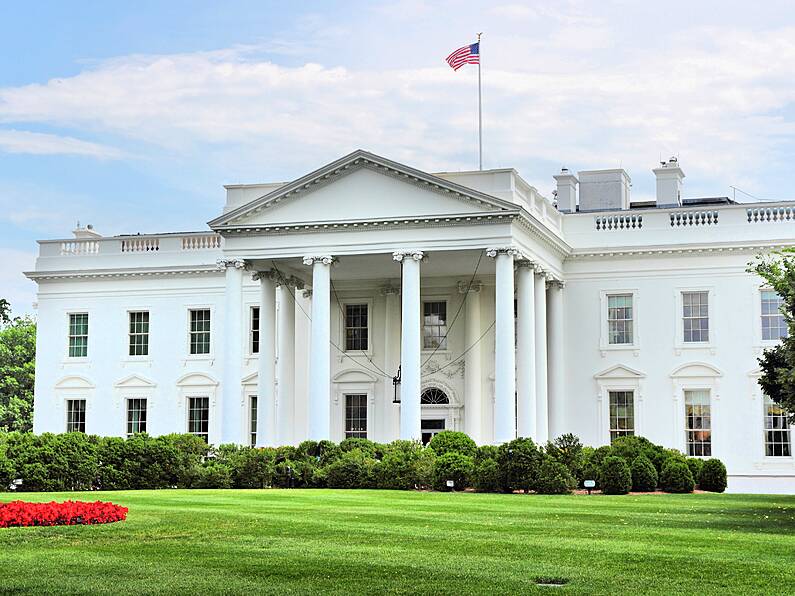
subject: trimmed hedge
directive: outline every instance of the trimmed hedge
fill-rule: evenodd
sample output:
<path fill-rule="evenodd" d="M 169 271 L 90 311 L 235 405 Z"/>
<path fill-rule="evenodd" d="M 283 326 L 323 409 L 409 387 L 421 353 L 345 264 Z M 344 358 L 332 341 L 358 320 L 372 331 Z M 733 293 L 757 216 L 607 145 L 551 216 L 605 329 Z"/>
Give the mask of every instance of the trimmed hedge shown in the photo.
<path fill-rule="evenodd" d="M 720 460 L 712 458 L 704 462 L 700 472 L 699 481 L 699 488 L 705 491 L 716 492 L 724 492 L 727 486 L 727 471 L 724 464 Z"/>
<path fill-rule="evenodd" d="M 474 457 L 478 449 L 476 443 L 466 434 L 462 432 L 445 430 L 434 435 L 431 439 L 428 445 L 438 456 L 442 456 L 453 451 L 470 457 Z"/>
<path fill-rule="evenodd" d="M 609 456 L 604 459 L 601 465 L 599 472 L 599 484 L 604 494 L 627 494 L 632 488 L 632 476 L 630 468 L 625 459 L 617 456 Z"/>
<path fill-rule="evenodd" d="M 576 481 L 571 474 L 568 467 L 562 463 L 551 457 L 546 457 L 543 462 L 539 470 L 538 478 L 536 484 L 536 491 L 540 494 L 569 494 L 576 486 Z"/>
<path fill-rule="evenodd" d="M 636 492 L 650 492 L 656 489 L 658 482 L 658 475 L 656 469 L 648 458 L 644 455 L 640 453 L 631 464 L 632 490 Z"/>
<path fill-rule="evenodd" d="M 687 463 L 675 458 L 671 458 L 663 467 L 660 479 L 660 485 L 665 492 L 676 493 L 689 493 L 694 491 L 695 483 Z"/>
<path fill-rule="evenodd" d="M 435 462 L 434 469 L 434 488 L 441 491 L 458 490 L 463 490 L 469 486 L 471 477 L 473 470 L 473 462 L 472 457 L 454 451 L 450 451 L 438 457 Z M 446 481 L 453 481 L 454 487 L 448 487 Z"/>

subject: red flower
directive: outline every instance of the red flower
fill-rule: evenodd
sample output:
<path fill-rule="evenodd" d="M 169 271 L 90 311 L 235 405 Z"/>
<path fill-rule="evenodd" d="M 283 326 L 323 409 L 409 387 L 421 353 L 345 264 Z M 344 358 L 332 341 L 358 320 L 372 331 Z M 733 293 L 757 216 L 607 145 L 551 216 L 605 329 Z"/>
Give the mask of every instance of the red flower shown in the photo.
<path fill-rule="evenodd" d="M 0 528 L 22 526 L 48 526 L 110 523 L 125 520 L 129 508 L 106 502 L 92 502 L 66 501 L 62 503 L 31 503 L 19 501 L 0 503 Z"/>

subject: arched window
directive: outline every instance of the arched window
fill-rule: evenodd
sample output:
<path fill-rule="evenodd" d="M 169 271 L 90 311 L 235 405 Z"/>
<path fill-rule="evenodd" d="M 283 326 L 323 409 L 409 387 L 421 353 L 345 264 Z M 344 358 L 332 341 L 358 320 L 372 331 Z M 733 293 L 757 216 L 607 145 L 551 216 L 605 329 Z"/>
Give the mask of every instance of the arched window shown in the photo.
<path fill-rule="evenodd" d="M 449 405 L 449 399 L 445 392 L 440 389 L 434 387 L 430 387 L 422 392 L 421 397 L 421 405 Z"/>

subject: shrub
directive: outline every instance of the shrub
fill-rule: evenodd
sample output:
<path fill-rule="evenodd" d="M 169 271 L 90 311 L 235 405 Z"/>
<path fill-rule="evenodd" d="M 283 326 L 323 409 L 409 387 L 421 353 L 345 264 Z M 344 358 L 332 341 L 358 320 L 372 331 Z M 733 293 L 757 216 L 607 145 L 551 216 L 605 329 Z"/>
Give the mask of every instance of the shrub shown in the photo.
<path fill-rule="evenodd" d="M 686 458 L 686 462 L 691 472 L 691 474 L 695 482 L 698 484 L 701 474 L 702 469 L 704 464 L 704 460 L 698 458 L 692 457 Z"/>
<path fill-rule="evenodd" d="M 498 463 L 493 459 L 480 459 L 474 466 L 472 482 L 477 492 L 498 492 L 500 489 L 500 475 Z"/>
<path fill-rule="evenodd" d="M 386 446 L 386 451 L 378 467 L 376 475 L 376 484 L 378 488 L 410 490 L 422 484 L 420 479 L 419 466 L 423 449 L 418 442 L 403 440 L 398 440 Z"/>
<path fill-rule="evenodd" d="M 433 436 L 428 446 L 435 452 L 437 456 L 441 456 L 451 452 L 456 452 L 473 458 L 477 450 L 477 445 L 469 436 L 462 432 L 456 431 L 443 431 Z"/>
<path fill-rule="evenodd" d="M 372 488 L 374 484 L 375 460 L 361 450 L 355 449 L 342 454 L 325 468 L 325 473 L 327 486 L 331 488 Z"/>
<path fill-rule="evenodd" d="M 572 476 L 577 477 L 582 466 L 583 462 L 583 446 L 578 437 L 570 433 L 567 433 L 546 444 L 546 453 L 557 461 L 565 465 Z"/>
<path fill-rule="evenodd" d="M 599 470 L 599 484 L 603 493 L 608 494 L 626 494 L 632 489 L 632 476 L 630 468 L 626 461 L 622 458 L 617 456 L 608 456 L 603 461 Z"/>
<path fill-rule="evenodd" d="M 351 451 L 354 449 L 358 449 L 367 454 L 372 458 L 376 458 L 379 451 L 378 444 L 365 438 L 345 438 L 339 445 L 339 450 L 343 453 Z"/>
<path fill-rule="evenodd" d="M 434 485 L 436 489 L 445 491 L 451 490 L 447 485 L 447 480 L 452 480 L 454 484 L 453 490 L 462 490 L 469 486 L 469 482 L 473 472 L 473 462 L 472 457 L 457 452 L 451 451 L 437 457 L 434 467 Z"/>
<path fill-rule="evenodd" d="M 517 438 L 499 446 L 497 463 L 499 464 L 501 489 L 506 492 L 512 492 L 516 490 L 522 490 L 526 492 L 534 488 L 542 458 L 541 451 L 530 438 Z"/>
<path fill-rule="evenodd" d="M 656 470 L 652 463 L 645 455 L 641 454 L 633 460 L 631 465 L 632 487 L 632 491 L 643 492 L 650 492 L 656 489 L 658 482 L 658 475 Z"/>
<path fill-rule="evenodd" d="M 676 493 L 688 493 L 694 491 L 694 481 L 687 463 L 677 458 L 670 458 L 663 467 L 660 477 L 660 485 L 665 492 Z"/>
<path fill-rule="evenodd" d="M 473 460 L 476 465 L 481 462 L 485 460 L 491 459 L 497 461 L 499 454 L 499 450 L 497 446 L 491 445 L 483 445 L 478 447 L 473 458 Z"/>
<path fill-rule="evenodd" d="M 271 448 L 250 448 L 246 447 L 227 455 L 227 464 L 230 468 L 233 485 L 238 488 L 263 488 L 271 486 L 275 472 L 275 450 Z"/>
<path fill-rule="evenodd" d="M 596 449 L 589 447 L 584 448 L 582 454 L 582 463 L 578 480 L 581 487 L 584 480 L 593 480 L 601 487 L 599 483 L 600 470 L 603 462 L 606 458 L 613 455 L 612 447 L 608 446 L 602 446 Z"/>
<path fill-rule="evenodd" d="M 718 459 L 712 458 L 703 463 L 699 478 L 699 487 L 703 490 L 713 492 L 724 492 L 727 486 L 727 473 L 725 465 Z"/>
<path fill-rule="evenodd" d="M 6 491 L 15 478 L 15 472 L 13 463 L 5 454 L 4 448 L 0 444 L 0 491 Z"/>
<path fill-rule="evenodd" d="M 536 484 L 536 491 L 541 494 L 569 494 L 576 486 L 576 481 L 571 474 L 568 467 L 559 461 L 551 457 L 546 457 L 540 468 Z"/>
<path fill-rule="evenodd" d="M 197 468 L 192 488 L 209 488 L 224 489 L 231 488 L 232 484 L 231 472 L 228 466 L 222 462 L 215 460 L 209 460 Z"/>

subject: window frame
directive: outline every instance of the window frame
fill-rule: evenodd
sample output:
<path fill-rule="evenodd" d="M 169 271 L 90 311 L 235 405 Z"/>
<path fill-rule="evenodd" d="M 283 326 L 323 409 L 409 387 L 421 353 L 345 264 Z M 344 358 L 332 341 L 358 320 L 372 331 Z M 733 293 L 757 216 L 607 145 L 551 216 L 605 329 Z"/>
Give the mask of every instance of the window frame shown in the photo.
<path fill-rule="evenodd" d="M 86 435 L 88 400 L 84 397 L 67 397 L 64 404 L 65 422 L 64 429 L 65 427 L 65 432 L 81 432 Z M 82 424 L 82 429 L 70 429 L 70 425 L 73 423 L 70 414 L 70 404 L 82 402 Z"/>
<path fill-rule="evenodd" d="M 259 354 L 260 343 L 259 332 L 259 318 L 261 315 L 261 309 L 259 304 L 250 304 L 248 310 L 248 331 L 247 354 L 251 357 L 257 357 Z M 255 340 L 257 344 L 257 351 L 254 350 L 254 344 Z M 255 309 L 257 313 L 256 324 L 254 315 Z M 212 316 L 211 318 L 211 326 L 212 324 Z"/>
<path fill-rule="evenodd" d="M 259 409 L 259 405 L 258 394 L 249 393 L 247 402 L 248 406 L 247 417 L 247 422 L 249 441 L 249 447 L 256 447 L 257 439 L 257 428 Z"/>
<path fill-rule="evenodd" d="M 766 317 L 779 316 L 783 322 L 785 330 L 788 331 L 783 313 L 779 313 L 778 315 L 765 315 L 762 311 L 764 301 L 762 296 L 766 292 L 773 292 L 781 300 L 783 306 L 783 298 L 772 288 L 765 286 L 758 289 L 756 300 L 757 304 L 757 325 L 759 341 L 761 346 L 776 346 L 786 335 L 780 337 L 775 339 L 765 339 L 764 334 L 764 322 Z"/>
<path fill-rule="evenodd" d="M 362 352 L 370 354 L 372 347 L 372 318 L 373 312 L 371 300 L 364 300 L 346 299 L 341 302 L 340 324 L 341 332 L 341 337 L 340 342 L 344 352 L 348 352 L 353 354 Z M 350 306 L 365 306 L 367 311 L 367 323 L 366 327 L 356 327 L 366 329 L 367 341 L 366 349 L 348 349 L 347 342 L 347 332 L 348 328 L 347 323 L 348 316 L 347 309 Z"/>
<path fill-rule="evenodd" d="M 717 327 L 715 289 L 710 286 L 692 286 L 688 287 L 679 287 L 675 289 L 675 322 L 676 326 L 675 337 L 675 347 L 677 355 L 681 354 L 681 350 L 688 350 L 709 349 L 711 354 L 715 354 L 715 347 L 717 343 L 718 332 Z M 700 292 L 706 293 L 708 302 L 707 307 L 708 331 L 709 337 L 707 341 L 693 342 L 684 342 L 684 293 L 698 293 Z"/>
<path fill-rule="evenodd" d="M 640 297 L 638 288 L 612 288 L 600 290 L 600 312 L 599 316 L 600 324 L 600 350 L 603 356 L 609 351 L 633 351 L 636 356 L 639 354 L 639 350 L 641 346 L 640 335 Z M 609 321 L 609 296 L 631 296 L 632 302 L 632 342 L 625 344 L 613 344 L 609 343 L 610 336 Z"/>
<path fill-rule="evenodd" d="M 368 438 L 369 414 L 369 404 L 370 398 L 368 393 L 345 392 L 343 395 L 343 435 L 344 439 L 351 438 Z M 349 418 L 348 414 L 351 407 L 349 404 L 349 398 L 359 398 L 363 403 L 353 407 L 358 408 L 359 414 L 356 418 Z M 364 430 L 348 430 L 349 424 L 349 420 L 354 421 L 364 422 Z M 361 414 L 363 408 L 364 415 Z"/>
<path fill-rule="evenodd" d="M 186 327 L 186 359 L 191 360 L 210 360 L 214 359 L 214 344 L 216 321 L 216 314 L 213 305 L 198 304 L 196 305 L 188 305 L 185 307 Z M 209 352 L 196 354 L 191 353 L 191 311 L 208 310 L 210 314 L 210 323 Z"/>
<path fill-rule="evenodd" d="M 89 358 L 89 350 L 91 327 L 91 314 L 89 310 L 68 310 L 66 313 L 66 359 L 70 362 L 86 362 Z M 85 351 L 85 355 L 77 356 L 70 355 L 71 349 L 71 344 L 72 336 L 71 332 L 72 324 L 72 316 L 85 315 L 86 317 Z M 84 337 L 76 335 L 74 337 Z"/>
<path fill-rule="evenodd" d="M 131 308 L 126 310 L 127 318 L 127 326 L 125 359 L 134 360 L 147 360 L 151 358 L 151 326 L 152 318 L 150 309 L 146 308 Z M 132 315 L 142 313 L 146 313 L 147 317 L 147 329 L 146 333 L 134 333 L 131 331 L 132 321 Z M 146 354 L 131 354 L 133 335 L 146 335 Z"/>
<path fill-rule="evenodd" d="M 708 459 L 714 457 L 715 436 L 714 433 L 714 405 L 716 397 L 712 387 L 701 385 L 688 385 L 681 388 L 682 396 L 683 414 L 682 425 L 684 437 L 684 446 L 683 453 L 688 457 L 695 457 Z M 709 453 L 704 455 L 703 451 L 700 455 L 691 454 L 690 449 L 691 445 L 688 433 L 706 429 L 702 428 L 689 428 L 687 395 L 692 392 L 705 392 L 708 397 L 709 419 Z M 697 443 L 693 443 L 693 446 L 701 445 L 703 450 L 704 440 Z"/>
<path fill-rule="evenodd" d="M 422 345 L 420 350 L 425 353 L 429 353 L 434 352 L 438 354 L 443 354 L 449 352 L 449 347 L 451 338 L 450 333 L 450 308 L 451 300 L 449 296 L 437 296 L 431 295 L 429 296 L 422 296 L 420 302 L 420 333 Z M 425 307 L 426 303 L 445 303 L 445 321 L 446 337 L 444 341 L 444 345 L 440 345 L 438 348 L 425 346 Z"/>
<path fill-rule="evenodd" d="M 619 389 L 613 388 L 607 390 L 608 422 L 608 428 L 610 444 L 617 438 L 624 436 L 636 436 L 636 390 L 629 388 L 623 388 Z M 620 429 L 616 426 L 614 430 L 612 410 L 612 400 L 613 394 L 629 394 L 631 398 L 630 401 L 632 412 L 631 424 L 631 429 Z M 614 437 L 614 431 L 617 435 Z"/>
<path fill-rule="evenodd" d="M 208 395 L 202 395 L 190 394 L 186 396 L 186 434 L 190 434 L 204 438 L 209 445 L 209 437 L 211 433 L 210 415 L 211 405 L 211 397 Z M 193 399 L 201 399 L 206 400 L 207 406 L 206 408 L 207 416 L 205 421 L 207 430 L 204 432 L 195 432 L 191 430 L 191 414 L 194 409 L 190 406 Z"/>
<path fill-rule="evenodd" d="M 147 433 L 148 419 L 149 401 L 147 397 L 131 397 L 133 396 L 125 398 L 126 423 L 125 428 L 125 436 L 129 438 L 130 437 L 137 433 Z M 131 408 L 131 402 L 144 402 L 144 406 L 142 410 L 138 410 L 139 412 L 143 411 L 143 421 L 139 418 L 138 422 L 139 426 L 139 430 L 130 432 L 131 424 L 135 424 L 130 420 Z M 141 422 L 143 422 L 143 430 L 140 429 Z"/>
<path fill-rule="evenodd" d="M 793 432 L 793 427 L 789 423 L 787 413 L 782 409 L 783 414 L 776 417 L 783 417 L 786 427 L 778 429 L 768 428 L 768 404 L 779 407 L 771 398 L 762 392 L 760 392 L 763 410 L 762 415 L 763 449 L 763 456 L 770 461 L 786 461 L 794 459 L 792 438 Z M 768 432 L 777 432 L 787 433 L 788 438 L 786 442 L 768 442 Z M 768 453 L 768 445 L 786 445 L 789 453 L 780 455 Z"/>

